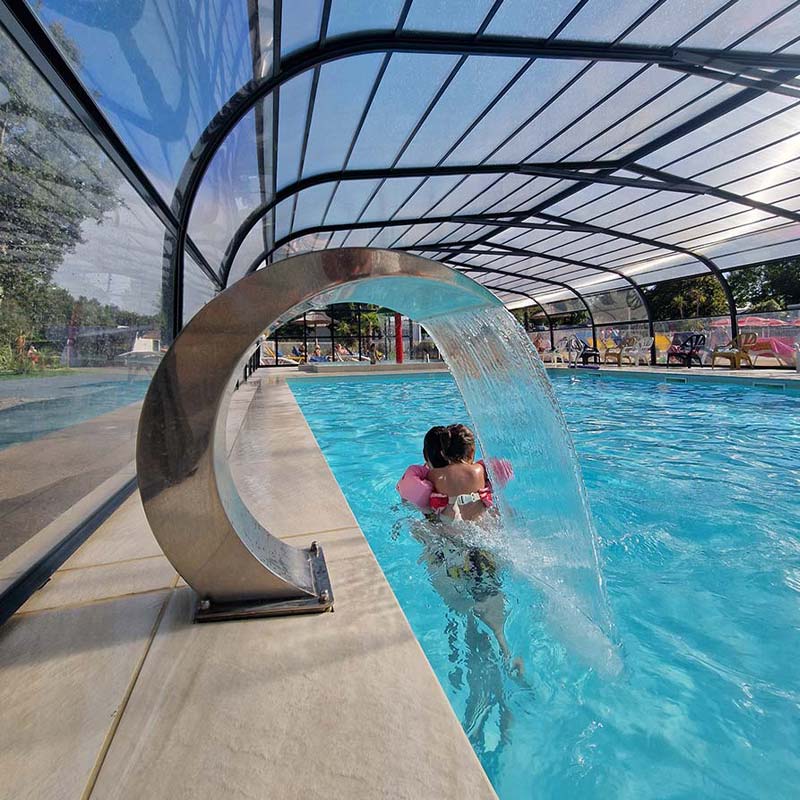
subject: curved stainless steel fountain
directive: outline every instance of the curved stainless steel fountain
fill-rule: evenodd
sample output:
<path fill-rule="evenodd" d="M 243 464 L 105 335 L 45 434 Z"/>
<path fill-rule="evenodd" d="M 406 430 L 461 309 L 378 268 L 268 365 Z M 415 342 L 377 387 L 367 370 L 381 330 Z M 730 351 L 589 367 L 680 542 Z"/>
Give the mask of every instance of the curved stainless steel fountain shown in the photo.
<path fill-rule="evenodd" d="M 324 611 L 332 607 L 333 597 L 322 550 L 317 545 L 305 551 L 288 545 L 271 534 L 252 516 L 237 492 L 228 464 L 225 443 L 227 409 L 238 368 L 264 330 L 273 330 L 313 307 L 344 301 L 385 304 L 420 321 L 463 311 L 503 306 L 497 298 L 471 279 L 436 262 L 394 251 L 355 248 L 309 253 L 284 260 L 243 279 L 213 299 L 185 326 L 160 364 L 146 396 L 140 420 L 137 447 L 138 482 L 145 512 L 158 542 L 174 567 L 199 596 L 198 620 Z"/>

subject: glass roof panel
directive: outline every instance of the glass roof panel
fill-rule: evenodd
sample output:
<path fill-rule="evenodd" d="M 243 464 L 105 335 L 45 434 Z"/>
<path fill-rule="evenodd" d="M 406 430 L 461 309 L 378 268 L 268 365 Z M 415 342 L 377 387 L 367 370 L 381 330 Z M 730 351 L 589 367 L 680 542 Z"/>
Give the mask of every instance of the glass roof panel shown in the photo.
<path fill-rule="evenodd" d="M 534 62 L 470 132 L 446 160 L 445 164 L 476 164 L 489 157 L 507 137 L 514 135 L 518 128 L 524 124 L 536 110 L 540 108 L 560 89 L 566 85 L 587 66 L 579 61 L 562 61 L 550 59 L 542 59 Z"/>
<path fill-rule="evenodd" d="M 251 230 L 240 247 L 229 273 L 227 286 L 243 277 L 254 260 L 265 251 L 264 225 L 259 221 Z M 271 214 L 267 219 L 267 229 L 271 228 Z"/>
<path fill-rule="evenodd" d="M 505 198 L 514 198 L 520 189 L 524 187 L 523 195 L 529 195 L 533 193 L 532 183 L 538 184 L 538 180 L 532 182 L 530 177 L 522 174 L 507 174 L 503 176 L 493 176 L 493 182 L 478 193 L 473 194 L 472 198 L 461 209 L 461 213 L 467 214 L 472 213 L 480 213 L 490 210 L 507 209 L 513 207 L 513 203 Z M 464 197 L 468 197 L 467 193 L 463 192 Z M 460 189 L 459 195 L 463 194 Z"/>
<path fill-rule="evenodd" d="M 300 172 L 300 163 L 312 81 L 312 71 L 301 74 L 280 87 L 279 94 L 278 154 L 277 165 L 277 188 L 280 189 L 297 180 Z"/>
<path fill-rule="evenodd" d="M 558 35 L 557 39 L 573 40 L 614 41 L 642 15 L 654 6 L 660 5 L 652 0 L 627 0 L 622 4 L 617 0 L 590 0 L 563 29 Z"/>
<path fill-rule="evenodd" d="M 253 62 L 249 44 L 247 4 L 220 0 L 189 4 L 175 0 L 152 2 L 120 2 L 88 3 L 83 0 L 37 0 L 28 4 L 52 32 L 63 53 L 140 165 L 168 202 L 189 153 L 220 107 L 252 76 Z"/>
<path fill-rule="evenodd" d="M 678 42 L 699 25 L 706 24 L 719 9 L 729 4 L 730 0 L 681 0 L 680 13 L 676 13 L 674 3 L 668 2 L 653 10 L 623 41 L 630 43 L 657 45 Z"/>
<path fill-rule="evenodd" d="M 702 252 L 721 266 L 723 265 L 727 268 L 741 264 L 754 263 L 799 254 L 800 248 L 800 223 L 789 223 L 762 233 L 751 234 L 704 248 Z"/>
<path fill-rule="evenodd" d="M 281 56 L 283 57 L 297 50 L 314 44 L 319 41 L 323 4 L 322 0 L 291 0 L 291 2 L 283 3 L 281 13 Z"/>
<path fill-rule="evenodd" d="M 376 191 L 380 184 L 380 180 L 358 180 L 342 182 L 338 185 L 325 220 L 325 224 L 343 224 L 357 220 L 371 195 Z"/>
<path fill-rule="evenodd" d="M 323 65 L 320 72 L 303 172 L 304 176 L 342 169 L 360 118 L 384 56 L 380 54 L 369 54 L 339 60 Z"/>
<path fill-rule="evenodd" d="M 276 241 L 283 239 L 288 235 L 291 228 L 291 223 L 292 211 L 294 206 L 294 202 L 293 198 L 289 198 L 282 201 L 276 206 L 274 211 L 275 215 L 275 237 Z"/>
<path fill-rule="evenodd" d="M 372 241 L 370 246 L 380 248 L 390 248 L 395 241 L 409 230 L 411 226 L 395 227 L 395 226 L 383 228 L 375 237 Z"/>
<path fill-rule="evenodd" d="M 220 268 L 226 247 L 248 212 L 258 206 L 261 201 L 255 129 L 255 114 L 252 109 L 229 134 L 211 162 L 200 185 L 189 222 L 189 234 L 215 269 Z"/>
<path fill-rule="evenodd" d="M 399 166 L 421 166 L 439 163 L 463 133 L 501 90 L 525 64 L 527 60 L 504 57 L 480 57 L 469 57 L 458 71 L 456 76 L 446 89 L 398 162 Z"/>
<path fill-rule="evenodd" d="M 707 47 L 721 49 L 732 46 L 747 33 L 789 5 L 786 0 L 760 0 L 760 2 L 743 2 L 735 3 L 689 38 L 683 43 L 683 47 Z M 781 26 L 777 25 L 773 34 L 782 37 L 771 45 L 770 49 L 781 45 L 789 38 L 794 38 L 798 31 L 785 38 L 780 34 Z"/>
<path fill-rule="evenodd" d="M 414 245 L 418 242 L 423 240 L 429 233 L 438 227 L 436 223 L 415 224 L 403 233 L 399 235 L 397 239 L 392 246 L 397 247 L 409 247 Z M 398 232 L 404 229 L 398 228 Z"/>
<path fill-rule="evenodd" d="M 422 182 L 423 178 L 395 178 L 386 180 L 376 194 L 369 203 L 363 215 L 365 220 L 386 220 L 392 218 L 409 196 Z"/>
<path fill-rule="evenodd" d="M 401 219 L 408 218 L 415 218 L 425 215 L 439 202 L 441 198 L 461 181 L 464 176 L 456 175 L 454 176 L 439 176 L 426 179 L 415 193 L 405 203 L 398 211 L 397 217 Z"/>
<path fill-rule="evenodd" d="M 352 231 L 347 238 L 345 242 L 347 247 L 364 247 L 368 246 L 371 240 L 376 236 L 379 231 L 379 228 L 371 228 L 367 229 L 361 229 Z"/>
<path fill-rule="evenodd" d="M 534 3 L 529 0 L 505 0 L 485 31 L 487 35 L 515 36 L 537 38 L 548 38 L 577 5 L 578 0 L 550 0 Z"/>
<path fill-rule="evenodd" d="M 353 0 L 333 0 L 328 27 L 328 36 L 332 38 L 356 31 L 385 30 L 393 30 L 397 24 L 404 0 Z"/>
<path fill-rule="evenodd" d="M 186 253 L 183 280 L 183 303 L 182 307 L 183 323 L 185 324 L 208 302 L 213 298 L 216 292 L 216 288 L 199 266 L 190 255 Z"/>
<path fill-rule="evenodd" d="M 707 169 L 717 163 L 751 151 L 768 141 L 796 132 L 800 109 L 791 108 L 800 104 L 780 95 L 763 95 L 741 107 L 705 125 L 691 134 L 661 148 L 653 154 L 641 159 L 639 163 L 666 168 L 673 167 L 683 175 L 689 175 L 701 169 Z M 698 151 L 713 147 L 714 161 L 710 162 L 707 154 L 698 157 Z"/>
<path fill-rule="evenodd" d="M 685 77 L 676 87 L 657 99 L 650 111 L 644 110 L 641 124 L 636 124 L 639 114 L 633 115 L 629 126 L 626 122 L 628 136 L 603 154 L 604 158 L 615 159 L 634 154 L 641 148 L 645 148 L 663 136 L 668 137 L 671 132 L 679 130 L 681 126 L 692 121 L 706 111 L 717 107 L 729 98 L 738 94 L 742 88 L 729 84 L 723 84 L 696 77 Z M 651 114 L 655 120 L 647 121 Z M 693 134 L 689 134 L 687 138 L 692 139 Z"/>
<path fill-rule="evenodd" d="M 601 127 L 620 118 L 626 109 L 624 102 L 618 95 L 620 86 L 642 69 L 641 65 L 615 62 L 597 63 L 589 69 L 565 91 L 553 101 L 506 144 L 488 158 L 491 163 L 513 163 L 528 160 L 552 160 L 562 157 L 570 150 L 585 144 Z M 605 112 L 594 109 L 607 94 L 608 98 Z M 581 116 L 592 110 L 588 125 L 581 122 Z M 646 97 L 636 95 L 634 106 Z M 549 144 L 549 149 L 543 151 L 544 146 Z"/>
<path fill-rule="evenodd" d="M 330 182 L 305 189 L 297 195 L 293 229 L 298 230 L 321 225 L 324 213 L 331 199 L 336 188 L 336 182 Z"/>
<path fill-rule="evenodd" d="M 412 4 L 404 25 L 403 30 L 431 31 L 438 31 L 454 33 L 476 33 L 490 9 L 494 0 L 413 0 Z"/>
<path fill-rule="evenodd" d="M 399 53 L 392 56 L 355 145 L 349 164 L 350 168 L 376 168 L 389 166 L 395 159 L 428 105 L 457 62 L 457 57 L 448 55 L 426 55 Z"/>

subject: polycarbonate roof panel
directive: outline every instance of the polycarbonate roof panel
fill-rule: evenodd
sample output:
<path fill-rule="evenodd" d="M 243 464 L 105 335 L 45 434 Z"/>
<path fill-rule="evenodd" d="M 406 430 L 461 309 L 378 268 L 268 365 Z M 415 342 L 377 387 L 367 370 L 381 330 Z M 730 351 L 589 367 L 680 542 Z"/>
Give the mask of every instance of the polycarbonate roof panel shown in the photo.
<path fill-rule="evenodd" d="M 453 33 L 476 33 L 493 5 L 493 0 L 413 0 L 402 30 L 435 31 Z"/>
<path fill-rule="evenodd" d="M 221 266 L 227 246 L 249 212 L 260 204 L 261 199 L 255 125 L 256 113 L 254 108 L 235 128 L 215 155 L 206 173 L 195 201 L 189 224 L 189 234 L 214 269 L 218 271 Z"/>
<path fill-rule="evenodd" d="M 304 164 L 303 175 L 308 176 L 341 169 L 346 165 L 349 150 L 363 111 L 384 58 L 383 54 L 370 54 L 335 61 L 320 67 L 318 83 Z M 298 116 L 298 121 L 305 121 L 306 113 L 304 109 Z"/>
<path fill-rule="evenodd" d="M 145 2 L 89 2 L 82 0 L 29 0 L 29 5 L 46 26 L 57 26 L 63 33 L 56 37 L 64 54 L 128 148 L 166 200 L 170 200 L 179 175 L 197 139 L 222 106 L 253 74 L 253 58 L 250 46 L 247 3 L 227 0 L 208 0 L 202 3 L 165 0 Z"/>
<path fill-rule="evenodd" d="M 282 59 L 295 51 L 314 44 L 319 41 L 323 12 L 323 0 L 291 0 L 291 2 L 283 3 L 281 9 L 281 39 L 280 46 Z"/>
<path fill-rule="evenodd" d="M 282 255 L 301 247 L 376 246 L 419 247 L 437 258 L 511 272 L 486 278 L 491 285 L 509 287 L 559 280 L 585 293 L 628 291 L 630 283 L 613 272 L 621 269 L 638 283 L 709 271 L 695 253 L 727 264 L 800 254 L 800 159 L 797 155 L 800 98 L 775 91 L 774 79 L 800 78 L 800 65 L 780 72 L 773 53 L 798 51 L 800 6 L 790 0 L 730 3 L 725 0 L 551 0 L 410 0 L 299 0 L 282 4 L 280 51 L 296 68 L 301 50 L 310 61 L 279 86 L 275 123 L 270 95 L 233 127 L 203 175 L 189 227 L 212 266 L 217 268 L 244 218 L 278 191 L 286 195 L 265 224 L 257 223 L 245 238 L 231 274 L 237 278 L 266 244 L 277 240 Z M 270 0 L 193 3 L 98 4 L 82 0 L 45 0 L 38 13 L 46 22 L 60 21 L 82 54 L 78 72 L 134 155 L 169 198 L 187 157 L 211 119 L 250 80 L 270 74 L 273 11 Z M 720 51 L 699 72 L 688 47 Z M 258 37 L 249 37 L 248 9 L 257 8 Z M 324 55 L 351 35 L 359 38 L 331 59 Z M 658 64 L 639 45 L 664 48 Z M 529 53 L 518 51 L 523 36 L 536 40 Z M 690 193 L 670 182 L 697 181 Z M 324 185 L 307 185 L 321 173 L 330 173 Z M 486 53 L 468 53 L 475 42 L 484 42 Z M 737 66 L 742 51 L 760 54 Z M 543 39 L 562 52 L 541 52 Z M 800 85 L 788 83 L 781 89 L 796 94 Z M 380 35 L 387 49 L 371 51 Z"/>
<path fill-rule="evenodd" d="M 397 25 L 400 13 L 404 4 L 404 0 L 353 0 L 332 0 L 330 16 L 327 33 L 330 38 L 344 35 L 358 31 L 368 31 L 393 30 Z"/>

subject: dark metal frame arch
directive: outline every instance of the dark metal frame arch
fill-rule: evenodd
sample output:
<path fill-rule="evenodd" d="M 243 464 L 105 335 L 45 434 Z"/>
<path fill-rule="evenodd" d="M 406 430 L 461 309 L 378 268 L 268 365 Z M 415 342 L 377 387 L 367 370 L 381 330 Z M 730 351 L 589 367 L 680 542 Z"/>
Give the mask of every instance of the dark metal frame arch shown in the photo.
<path fill-rule="evenodd" d="M 271 76 L 250 81 L 231 97 L 201 135 L 180 176 L 171 207 L 178 222 L 177 236 L 165 242 L 165 255 L 176 275 L 182 274 L 186 231 L 197 191 L 211 160 L 230 131 L 258 101 L 297 75 L 326 63 L 350 56 L 376 52 L 393 53 L 398 52 L 566 59 L 629 62 L 686 68 L 687 64 L 724 62 L 735 67 L 772 69 L 777 71 L 753 76 L 755 85 L 682 125 L 667 136 L 678 138 L 690 129 L 734 108 L 760 94 L 774 90 L 800 73 L 800 55 L 667 47 L 645 47 L 618 43 L 561 41 L 556 39 L 535 39 L 481 35 L 409 33 L 399 29 L 410 4 L 406 3 L 397 29 L 392 33 L 355 33 L 330 41 L 322 30 L 320 41 L 283 59 L 277 53 L 277 67 Z M 181 280 L 175 280 L 173 309 L 176 328 L 181 324 Z M 606 171 L 595 178 L 603 181 L 609 175 Z M 666 143 L 665 137 L 658 137 L 658 147 Z M 720 73 L 720 82 L 727 82 L 726 73 Z"/>

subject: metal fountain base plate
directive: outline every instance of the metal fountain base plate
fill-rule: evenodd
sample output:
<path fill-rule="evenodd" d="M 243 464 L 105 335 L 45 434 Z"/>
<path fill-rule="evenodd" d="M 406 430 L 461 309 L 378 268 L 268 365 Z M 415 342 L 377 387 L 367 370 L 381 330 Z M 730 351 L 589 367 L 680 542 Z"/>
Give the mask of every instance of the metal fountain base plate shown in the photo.
<path fill-rule="evenodd" d="M 333 610 L 334 598 L 322 547 L 314 542 L 308 552 L 317 595 L 275 600 L 258 599 L 243 601 L 220 602 L 204 599 L 198 600 L 194 618 L 196 622 L 207 622 L 258 617 L 283 616 L 301 614 L 320 613 Z"/>

